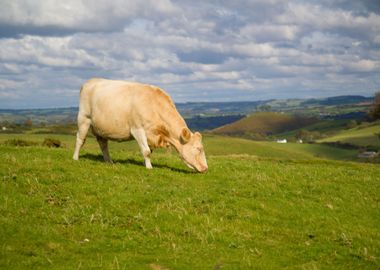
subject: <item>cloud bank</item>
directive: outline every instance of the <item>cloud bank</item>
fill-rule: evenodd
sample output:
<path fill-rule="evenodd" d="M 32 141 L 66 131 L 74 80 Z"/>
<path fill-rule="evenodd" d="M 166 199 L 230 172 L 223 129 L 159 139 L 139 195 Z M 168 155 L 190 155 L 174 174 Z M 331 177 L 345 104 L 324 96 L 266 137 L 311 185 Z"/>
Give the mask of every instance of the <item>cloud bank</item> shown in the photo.
<path fill-rule="evenodd" d="M 351 94 L 371 95 L 380 88 L 380 3 L 376 0 L 356 0 L 282 1 L 277 0 L 203 1 L 138 0 L 120 1 L 67 1 L 2 0 L 0 6 L 0 108 L 24 108 L 77 106 L 79 87 L 90 77 L 132 80 L 157 85 L 165 89 L 176 102 L 197 101 L 231 101 L 282 98 L 320 97 Z"/>

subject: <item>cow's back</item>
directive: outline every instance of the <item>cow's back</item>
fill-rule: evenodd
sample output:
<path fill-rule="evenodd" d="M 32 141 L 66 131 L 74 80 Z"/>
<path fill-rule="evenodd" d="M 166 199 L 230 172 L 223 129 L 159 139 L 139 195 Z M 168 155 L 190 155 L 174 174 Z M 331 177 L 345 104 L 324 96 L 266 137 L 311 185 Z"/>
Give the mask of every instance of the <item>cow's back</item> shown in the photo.
<path fill-rule="evenodd" d="M 161 124 L 161 112 L 165 112 L 172 110 L 176 111 L 173 103 L 170 98 L 160 89 L 156 87 L 148 85 L 123 81 L 116 81 L 96 78 L 90 80 L 84 84 L 81 90 L 80 107 L 80 113 L 87 115 L 91 120 L 91 125 L 95 134 L 106 138 L 120 140 L 129 139 L 130 135 L 130 130 L 134 127 L 148 129 L 154 126 Z"/>

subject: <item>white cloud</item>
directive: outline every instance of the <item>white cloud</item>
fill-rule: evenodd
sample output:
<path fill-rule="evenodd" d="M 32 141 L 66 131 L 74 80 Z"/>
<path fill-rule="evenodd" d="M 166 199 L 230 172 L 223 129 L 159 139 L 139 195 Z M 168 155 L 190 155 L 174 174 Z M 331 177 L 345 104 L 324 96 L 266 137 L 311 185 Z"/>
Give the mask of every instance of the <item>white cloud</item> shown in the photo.
<path fill-rule="evenodd" d="M 267 44 L 248 43 L 246 44 L 242 44 L 236 45 L 233 47 L 236 52 L 247 56 L 256 57 L 260 58 L 261 57 L 268 57 L 275 56 L 277 52 L 277 50 L 273 48 L 274 47 L 270 44 L 266 43 Z"/>
<path fill-rule="evenodd" d="M 320 5 L 302 2 L 290 2 L 288 5 L 288 11 L 276 17 L 276 21 L 283 24 L 289 24 L 300 25 L 307 31 L 317 31 L 340 32 L 352 36 L 361 36 L 370 35 L 379 31 L 380 31 L 380 15 L 373 13 L 371 13 L 367 16 L 362 15 L 358 16 L 354 14 L 354 10 L 333 9 Z"/>
<path fill-rule="evenodd" d="M 263 25 L 252 23 L 241 28 L 240 35 L 248 39 L 254 37 L 256 41 L 262 42 L 281 41 L 294 40 L 297 36 L 298 31 L 299 33 L 299 27 L 295 25 L 289 25 L 267 24 L 263 24 Z"/>
<path fill-rule="evenodd" d="M 73 48 L 69 45 L 73 37 L 45 37 L 25 36 L 20 39 L 0 39 L 0 59 L 4 62 L 32 64 L 42 65 L 52 67 L 85 67 L 93 65 L 96 66 L 101 66 L 101 60 L 88 54 L 86 51 L 79 48 Z"/>
<path fill-rule="evenodd" d="M 380 68 L 379 70 L 380 65 L 380 61 L 376 61 L 365 59 L 360 59 L 360 60 L 353 62 L 347 63 L 346 67 L 349 71 L 354 72 L 367 72 L 376 71 L 380 72 Z"/>

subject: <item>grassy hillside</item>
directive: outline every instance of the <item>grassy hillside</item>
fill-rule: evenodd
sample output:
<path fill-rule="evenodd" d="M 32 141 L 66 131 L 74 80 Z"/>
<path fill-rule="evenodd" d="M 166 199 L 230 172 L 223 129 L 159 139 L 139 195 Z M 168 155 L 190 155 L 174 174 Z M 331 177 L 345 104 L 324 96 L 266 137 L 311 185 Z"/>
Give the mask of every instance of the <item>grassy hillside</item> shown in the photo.
<path fill-rule="evenodd" d="M 152 159 L 154 170 L 145 170 L 135 142 L 111 144 L 111 153 L 116 163 L 112 165 L 104 164 L 95 141 L 89 137 L 78 163 L 71 160 L 74 137 L 66 135 L 51 135 L 64 143 L 66 147 L 54 149 L 37 146 L 27 147 L 0 146 L 0 244 L 0 268 L 7 269 L 247 269 L 380 269 L 380 207 L 378 198 L 380 169 L 377 165 L 315 159 L 313 155 L 333 152 L 328 146 L 262 143 L 224 137 L 208 137 L 205 141 L 210 171 L 206 174 L 196 174 L 189 171 L 174 153 L 154 152 Z M 40 142 L 46 134 L 18 135 L 18 138 Z M 1 142 L 14 137 L 10 135 L 0 135 Z"/>
<path fill-rule="evenodd" d="M 259 112 L 261 113 L 256 113 L 249 116 L 233 123 L 229 124 L 213 130 L 214 133 L 219 134 L 238 136 L 246 135 L 247 136 L 254 134 L 271 134 L 283 132 L 292 130 L 306 126 L 317 122 L 318 120 L 311 118 L 298 117 L 293 115 L 271 112 Z"/>
<path fill-rule="evenodd" d="M 296 143 L 280 144 L 273 142 L 254 141 L 243 139 L 217 136 L 215 137 L 206 137 L 205 144 L 210 155 L 249 155 L 256 156 L 260 158 L 265 158 L 282 160 L 286 159 L 297 160 L 304 160 L 320 158 L 339 160 L 356 160 L 357 150 L 351 150 L 336 148 L 324 145 L 314 144 L 298 144 Z"/>
<path fill-rule="evenodd" d="M 334 142 L 347 143 L 359 146 L 374 148 L 380 150 L 380 122 L 378 122 L 368 126 L 366 125 L 359 126 L 355 128 L 341 131 L 335 135 L 321 140 L 318 142 Z"/>
<path fill-rule="evenodd" d="M 302 129 L 314 132 L 320 132 L 321 134 L 328 135 L 336 134 L 338 132 L 344 129 L 346 129 L 347 125 L 347 123 L 351 120 L 344 119 L 341 119 L 337 120 L 322 120 L 307 126 L 289 131 L 277 134 L 275 134 L 279 137 L 283 137 L 287 138 L 291 137 L 295 137 L 298 131 L 302 130 Z"/>

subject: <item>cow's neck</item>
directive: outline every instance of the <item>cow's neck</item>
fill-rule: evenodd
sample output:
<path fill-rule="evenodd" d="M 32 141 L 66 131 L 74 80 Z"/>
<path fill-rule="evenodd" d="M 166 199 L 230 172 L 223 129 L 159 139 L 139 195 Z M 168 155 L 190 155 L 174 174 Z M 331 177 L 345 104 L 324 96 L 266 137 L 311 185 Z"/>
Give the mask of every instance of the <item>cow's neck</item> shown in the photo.
<path fill-rule="evenodd" d="M 169 133 L 169 135 L 166 139 L 167 142 L 174 147 L 177 151 L 177 152 L 181 152 L 182 148 L 182 143 L 181 145 L 180 137 L 181 133 L 184 128 L 188 128 L 186 123 L 182 117 L 179 114 L 175 107 L 173 108 L 170 107 L 163 111 L 163 115 L 160 115 L 163 122 L 165 122 L 165 125 Z"/>
<path fill-rule="evenodd" d="M 184 128 L 188 128 L 185 122 L 181 119 L 183 121 L 178 121 L 174 126 L 173 122 L 168 126 L 169 136 L 170 137 L 166 138 L 167 142 L 174 147 L 177 151 L 177 152 L 181 152 L 183 146 L 180 139 L 181 133 Z"/>
<path fill-rule="evenodd" d="M 168 138 L 168 143 L 173 147 L 174 147 L 177 152 L 180 153 L 182 152 L 182 145 L 179 140 L 175 140 L 174 138 Z"/>
<path fill-rule="evenodd" d="M 181 152 L 183 146 L 180 139 L 180 136 L 182 128 L 181 127 L 180 131 L 174 132 L 170 134 L 169 138 L 167 138 L 168 143 L 174 147 L 177 151 L 177 152 Z"/>

